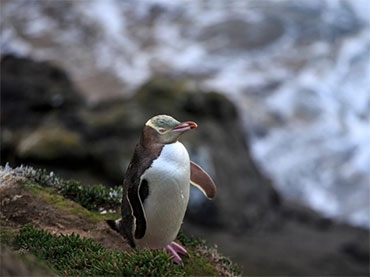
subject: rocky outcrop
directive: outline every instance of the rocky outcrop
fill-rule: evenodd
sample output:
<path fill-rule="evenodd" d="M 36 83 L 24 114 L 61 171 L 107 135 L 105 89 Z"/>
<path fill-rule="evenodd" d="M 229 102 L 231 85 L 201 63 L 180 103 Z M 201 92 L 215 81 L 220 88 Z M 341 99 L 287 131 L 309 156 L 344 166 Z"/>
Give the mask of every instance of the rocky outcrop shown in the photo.
<path fill-rule="evenodd" d="M 1 58 L 1 98 L 3 108 L 1 112 L 1 121 L 2 127 L 16 128 L 32 128 L 39 125 L 45 118 L 45 114 L 56 113 L 57 116 L 65 116 L 81 105 L 82 100 L 66 73 L 66 72 L 45 62 L 38 63 L 26 58 L 16 58 L 10 55 Z"/>
<path fill-rule="evenodd" d="M 218 244 L 224 252 L 244 266 L 244 272 L 253 275 L 331 275 L 350 275 L 367 274 L 369 250 L 361 246 L 369 243 L 368 231 L 332 222 L 297 204 L 282 200 L 278 193 L 273 189 L 272 181 L 263 176 L 252 160 L 237 109 L 225 96 L 216 92 L 203 92 L 193 88 L 189 80 L 157 77 L 145 84 L 129 99 L 116 99 L 88 106 L 80 97 L 66 73 L 51 64 L 36 62 L 29 59 L 6 56 L 1 61 L 2 78 L 1 83 L 1 164 L 9 162 L 13 165 L 27 162 L 37 166 L 51 168 L 59 174 L 68 179 L 76 177 L 87 185 L 98 181 L 110 186 L 121 185 L 124 172 L 130 160 L 134 146 L 147 119 L 156 114 L 169 114 L 180 120 L 195 120 L 199 125 L 199 129 L 181 137 L 192 159 L 203 166 L 213 176 L 218 187 L 218 195 L 214 201 L 205 200 L 194 190 L 183 228 L 207 237 L 208 241 Z"/>
<path fill-rule="evenodd" d="M 124 171 L 130 160 L 134 146 L 147 119 L 156 114 L 169 114 L 181 120 L 195 120 L 200 126 L 194 133 L 184 136 L 182 140 L 190 151 L 191 157 L 210 171 L 219 187 L 219 194 L 213 203 L 197 197 L 191 203 L 188 218 L 201 224 L 231 228 L 236 231 L 256 226 L 261 219 L 275 212 L 270 206 L 279 204 L 278 197 L 269 183 L 260 173 L 251 160 L 236 108 L 227 98 L 216 92 L 203 92 L 192 89 L 187 80 L 157 77 L 142 86 L 132 98 L 127 100 L 122 99 L 101 103 L 91 107 L 82 102 L 66 74 L 56 67 L 48 64 L 7 56 L 2 61 L 3 82 L 2 87 L 2 100 L 4 104 L 1 117 L 7 139 L 7 149 L 2 149 L 2 159 L 15 163 L 30 162 L 42 166 L 53 164 L 63 169 L 73 167 L 73 171 L 80 170 L 100 178 L 108 185 L 121 185 Z M 59 105 L 53 105 L 55 96 L 62 100 Z M 237 203 L 244 203 L 242 212 Z M 26 121 L 33 116 L 32 122 Z M 23 117 L 26 122 L 20 124 Z M 55 81 L 52 76 L 59 76 Z M 18 106 L 18 101 L 24 105 Z"/>

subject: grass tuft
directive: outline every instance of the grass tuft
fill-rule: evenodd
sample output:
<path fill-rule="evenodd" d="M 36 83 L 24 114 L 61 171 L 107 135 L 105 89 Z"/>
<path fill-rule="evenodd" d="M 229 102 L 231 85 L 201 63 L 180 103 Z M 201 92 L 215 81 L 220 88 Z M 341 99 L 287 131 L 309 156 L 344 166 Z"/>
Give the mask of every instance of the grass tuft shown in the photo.
<path fill-rule="evenodd" d="M 181 230 L 180 230 L 177 236 L 177 238 L 181 243 L 182 245 L 187 246 L 193 247 L 198 246 L 205 246 L 205 240 L 191 236 L 185 235 L 185 233 Z"/>
<path fill-rule="evenodd" d="M 73 181 L 64 181 L 59 187 L 59 191 L 64 197 L 74 201 L 78 203 L 89 210 L 93 210 L 95 211 L 100 208 L 109 209 L 118 207 L 120 203 L 122 195 L 122 187 L 112 188 L 108 188 L 100 184 L 87 187 L 82 186 L 79 182 Z"/>
<path fill-rule="evenodd" d="M 20 166 L 12 169 L 7 163 L 4 167 L 0 165 L 0 177 L 5 179 L 6 175 L 25 177 L 24 185 L 29 187 L 38 186 L 54 189 L 55 190 L 66 198 L 78 203 L 89 210 L 96 211 L 100 209 L 114 209 L 120 206 L 123 188 L 121 186 L 113 188 L 107 187 L 99 184 L 84 187 L 80 182 L 72 180 L 65 180 L 59 177 L 52 172 L 49 172 L 45 169 L 35 169 L 29 166 Z"/>
<path fill-rule="evenodd" d="M 14 240 L 14 247 L 19 250 L 26 250 L 40 259 L 45 261 L 58 275 L 67 276 L 101 276 L 105 275 L 136 276 L 174 276 L 185 276 L 186 274 L 182 267 L 172 263 L 169 256 L 164 252 L 160 250 L 156 251 L 141 249 L 131 252 L 127 252 L 111 251 L 104 248 L 98 243 L 89 238 L 83 238 L 76 234 L 66 235 L 54 235 L 30 225 L 25 225 L 16 236 Z"/>
<path fill-rule="evenodd" d="M 89 238 L 85 238 L 73 233 L 69 235 L 58 235 L 49 233 L 45 230 L 36 228 L 32 225 L 26 225 L 16 232 L 9 231 L 5 228 L 1 228 L 0 233 L 1 245 L 11 245 L 21 253 L 35 256 L 37 260 L 44 262 L 56 275 L 67 276 L 159 276 L 193 276 L 236 275 L 240 274 L 238 268 L 231 263 L 229 259 L 220 256 L 216 249 L 206 247 L 204 240 L 187 236 L 181 231 L 176 238 L 189 250 L 190 258 L 183 257 L 184 266 L 174 264 L 169 255 L 162 250 L 154 250 L 138 249 L 130 252 L 107 249 L 97 242 Z M 54 209 L 65 211 L 69 214 L 77 214 L 89 222 L 96 223 L 102 221 L 112 214 L 101 214 L 95 211 L 102 209 L 117 209 L 121 200 L 122 188 L 107 188 L 101 185 L 85 187 L 76 181 L 66 181 L 45 170 L 36 170 L 31 167 L 23 166 L 12 169 L 8 164 L 4 167 L 0 166 L 0 178 L 9 181 L 13 179 L 30 192 L 33 196 L 51 204 Z M 6 221 L 0 221 L 1 225 L 7 226 Z"/>

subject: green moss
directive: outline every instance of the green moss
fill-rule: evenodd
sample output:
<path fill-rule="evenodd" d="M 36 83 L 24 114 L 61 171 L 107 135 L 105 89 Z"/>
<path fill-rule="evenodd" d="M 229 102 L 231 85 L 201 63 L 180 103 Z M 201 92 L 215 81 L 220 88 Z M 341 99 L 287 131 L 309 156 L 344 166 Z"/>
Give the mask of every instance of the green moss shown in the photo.
<path fill-rule="evenodd" d="M 71 131 L 61 126 L 43 126 L 29 134 L 20 141 L 17 150 L 19 155 L 23 158 L 30 158 L 46 160 L 52 160 L 63 157 L 69 157 L 80 158 L 86 156 L 86 150 L 84 147 L 84 143 L 80 135 L 76 132 Z"/>
<path fill-rule="evenodd" d="M 63 197 L 58 195 L 48 194 L 46 194 L 42 197 L 49 203 L 54 204 L 54 206 L 58 209 L 63 210 L 71 214 L 83 216 L 82 217 L 91 223 L 97 223 L 105 219 L 107 219 L 107 215 L 103 215 L 97 212 L 90 211 L 86 209 L 79 204 Z M 112 217 L 112 214 L 110 214 L 110 217 Z"/>
<path fill-rule="evenodd" d="M 76 234 L 66 235 L 54 235 L 31 225 L 25 225 L 15 237 L 13 245 L 18 250 L 25 250 L 39 259 L 46 262 L 47 266 L 53 269 L 58 275 L 67 276 L 101 276 L 103 275 L 138 276 L 214 276 L 220 274 L 212 264 L 205 257 L 193 250 L 188 250 L 190 258 L 183 258 L 184 266 L 174 264 L 168 254 L 161 250 L 155 250 L 137 249 L 131 252 L 122 252 L 115 250 L 111 251 L 104 248 L 98 243 L 89 238 L 83 238 Z M 236 270 L 232 272 L 236 275 L 241 272 Z M 221 264 L 226 261 L 219 260 Z M 227 258 L 226 262 L 230 262 Z"/>
<path fill-rule="evenodd" d="M 71 214 L 82 216 L 86 220 L 91 223 L 97 223 L 104 220 L 116 216 L 112 213 L 108 214 L 101 214 L 95 211 L 91 211 L 81 206 L 80 204 L 68 199 L 61 195 L 57 194 L 53 188 L 48 188 L 42 187 L 36 183 L 28 181 L 23 183 L 23 186 L 26 186 L 33 195 L 33 196 L 42 198 L 44 201 L 58 209 L 63 210 Z"/>
<path fill-rule="evenodd" d="M 144 275 L 183 276 L 187 275 L 196 276 L 205 276 L 227 274 L 237 275 L 241 273 L 237 267 L 233 266 L 229 260 L 219 255 L 215 249 L 207 249 L 203 240 L 186 236 L 183 232 L 179 233 L 177 238 L 187 249 L 191 257 L 183 258 L 184 266 L 177 265 L 172 262 L 170 256 L 162 250 L 151 250 L 137 249 L 131 252 L 110 251 L 91 239 L 81 237 L 75 234 L 67 235 L 53 235 L 41 229 L 37 229 L 30 225 L 23 226 L 19 232 L 14 238 L 14 227 L 12 230 L 1 228 L 0 236 L 2 244 L 8 244 L 14 242 L 15 249 L 24 250 L 42 260 L 58 275 L 81 276 L 102 275 L 139 276 Z M 75 181 L 65 181 L 44 170 L 36 170 L 24 166 L 17 174 L 26 174 L 26 180 L 21 185 L 31 193 L 35 198 L 46 202 L 56 210 L 62 210 L 68 213 L 77 215 L 92 223 L 97 223 L 116 216 L 111 214 L 100 215 L 96 210 L 101 207 L 118 206 L 122 191 L 118 191 L 98 185 L 87 188 Z M 1 222 L 1 226 L 6 226 L 6 222 Z"/>
<path fill-rule="evenodd" d="M 14 234 L 12 230 L 3 226 L 3 224 L 1 221 L 0 236 L 0 242 L 1 246 L 4 245 L 8 245 L 14 236 Z"/>
<path fill-rule="evenodd" d="M 36 228 L 31 225 L 27 225 L 20 229 L 19 234 L 15 237 L 14 246 L 17 249 L 22 249 L 28 251 L 37 257 L 43 260 L 60 275 L 65 276 L 101 276 L 105 275 L 136 276 L 174 276 L 172 275 L 181 276 L 187 275 L 181 266 L 175 265 L 171 262 L 169 256 L 162 251 L 139 250 L 132 252 L 128 252 L 110 251 L 104 248 L 99 244 L 88 238 L 83 238 L 75 234 L 57 236 Z"/>
<path fill-rule="evenodd" d="M 188 90 L 189 84 L 188 80 L 183 79 L 171 78 L 158 76 L 154 77 L 141 87 L 137 91 L 134 97 L 137 102 L 142 109 L 143 113 L 147 113 L 148 117 L 150 115 L 165 113 L 163 114 L 171 114 L 175 116 L 175 118 L 177 113 L 182 110 L 181 106 L 183 101 L 186 96 Z"/>
<path fill-rule="evenodd" d="M 27 178 L 22 184 L 22 186 L 26 187 L 32 192 L 34 196 L 42 197 L 47 202 L 57 207 L 73 214 L 80 214 L 92 222 L 96 222 L 105 219 L 110 216 L 99 214 L 101 213 L 96 212 L 100 209 L 107 209 L 118 210 L 122 195 L 122 187 L 110 188 L 104 186 L 100 184 L 94 185 L 88 187 L 82 186 L 80 182 L 72 180 L 64 180 L 51 173 L 41 169 L 35 170 L 25 166 L 24 171 Z"/>
<path fill-rule="evenodd" d="M 121 186 L 113 188 L 106 187 L 100 184 L 88 186 L 82 186 L 80 182 L 73 180 L 64 180 L 58 177 L 52 172 L 48 172 L 44 169 L 39 169 L 35 170 L 29 167 L 24 167 L 22 170 L 24 171 L 24 175 L 27 179 L 23 184 L 31 188 L 38 185 L 42 187 L 53 188 L 54 193 L 58 193 L 71 200 L 80 204 L 89 210 L 93 210 L 97 211 L 101 208 L 108 209 L 114 209 L 120 206 L 122 194 L 122 188 Z"/>
<path fill-rule="evenodd" d="M 100 103 L 90 109 L 81 111 L 79 114 L 81 119 L 87 126 L 90 130 L 98 131 L 103 130 L 127 131 L 142 125 L 142 121 L 140 116 L 132 116 L 133 113 L 137 113 L 137 109 L 136 105 L 132 105 L 132 101 L 129 101 L 125 99 L 115 99 L 113 100 Z"/>
<path fill-rule="evenodd" d="M 213 276 L 218 275 L 218 274 L 215 269 L 210 263 L 209 261 L 197 254 L 195 252 L 188 249 L 188 252 L 190 256 L 190 258 L 184 258 L 184 270 L 188 276 Z"/>

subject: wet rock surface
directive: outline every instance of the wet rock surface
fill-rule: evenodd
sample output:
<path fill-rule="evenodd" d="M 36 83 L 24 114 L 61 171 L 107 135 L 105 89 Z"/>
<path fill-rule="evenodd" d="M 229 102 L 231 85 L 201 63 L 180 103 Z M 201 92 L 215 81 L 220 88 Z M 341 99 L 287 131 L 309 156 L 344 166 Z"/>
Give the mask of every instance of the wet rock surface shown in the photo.
<path fill-rule="evenodd" d="M 180 120 L 194 120 L 200 125 L 197 130 L 182 137 L 182 141 L 188 149 L 193 160 L 203 166 L 213 177 L 218 187 L 218 195 L 213 202 L 205 200 L 194 191 L 186 217 L 184 227 L 188 232 L 203 235 L 209 242 L 218 244 L 222 251 L 243 265 L 245 275 L 368 275 L 369 237 L 368 231 L 344 225 L 325 219 L 298 204 L 285 201 L 272 187 L 272 181 L 262 175 L 251 157 L 236 108 L 226 97 L 216 92 L 201 92 L 193 88 L 186 79 L 155 77 L 144 85 L 129 99 L 116 99 L 89 106 L 84 102 L 63 70 L 51 64 L 36 62 L 29 59 L 7 56 L 2 58 L 1 65 L 2 74 L 1 83 L 1 164 L 8 162 L 13 165 L 28 163 L 41 167 L 52 168 L 56 173 L 69 178 L 85 176 L 85 186 L 98 181 L 110 186 L 121 185 L 125 170 L 130 160 L 134 146 L 147 119 L 156 114 L 167 113 Z M 64 101 L 54 102 L 55 95 Z"/>

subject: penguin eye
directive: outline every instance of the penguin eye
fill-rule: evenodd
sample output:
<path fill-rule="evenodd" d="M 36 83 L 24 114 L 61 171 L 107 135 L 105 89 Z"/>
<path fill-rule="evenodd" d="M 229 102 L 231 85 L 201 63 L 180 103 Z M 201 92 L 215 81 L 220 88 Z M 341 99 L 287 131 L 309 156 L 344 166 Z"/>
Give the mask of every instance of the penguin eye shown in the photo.
<path fill-rule="evenodd" d="M 158 132 L 162 134 L 165 133 L 166 129 L 162 128 L 160 128 L 159 127 Z"/>

